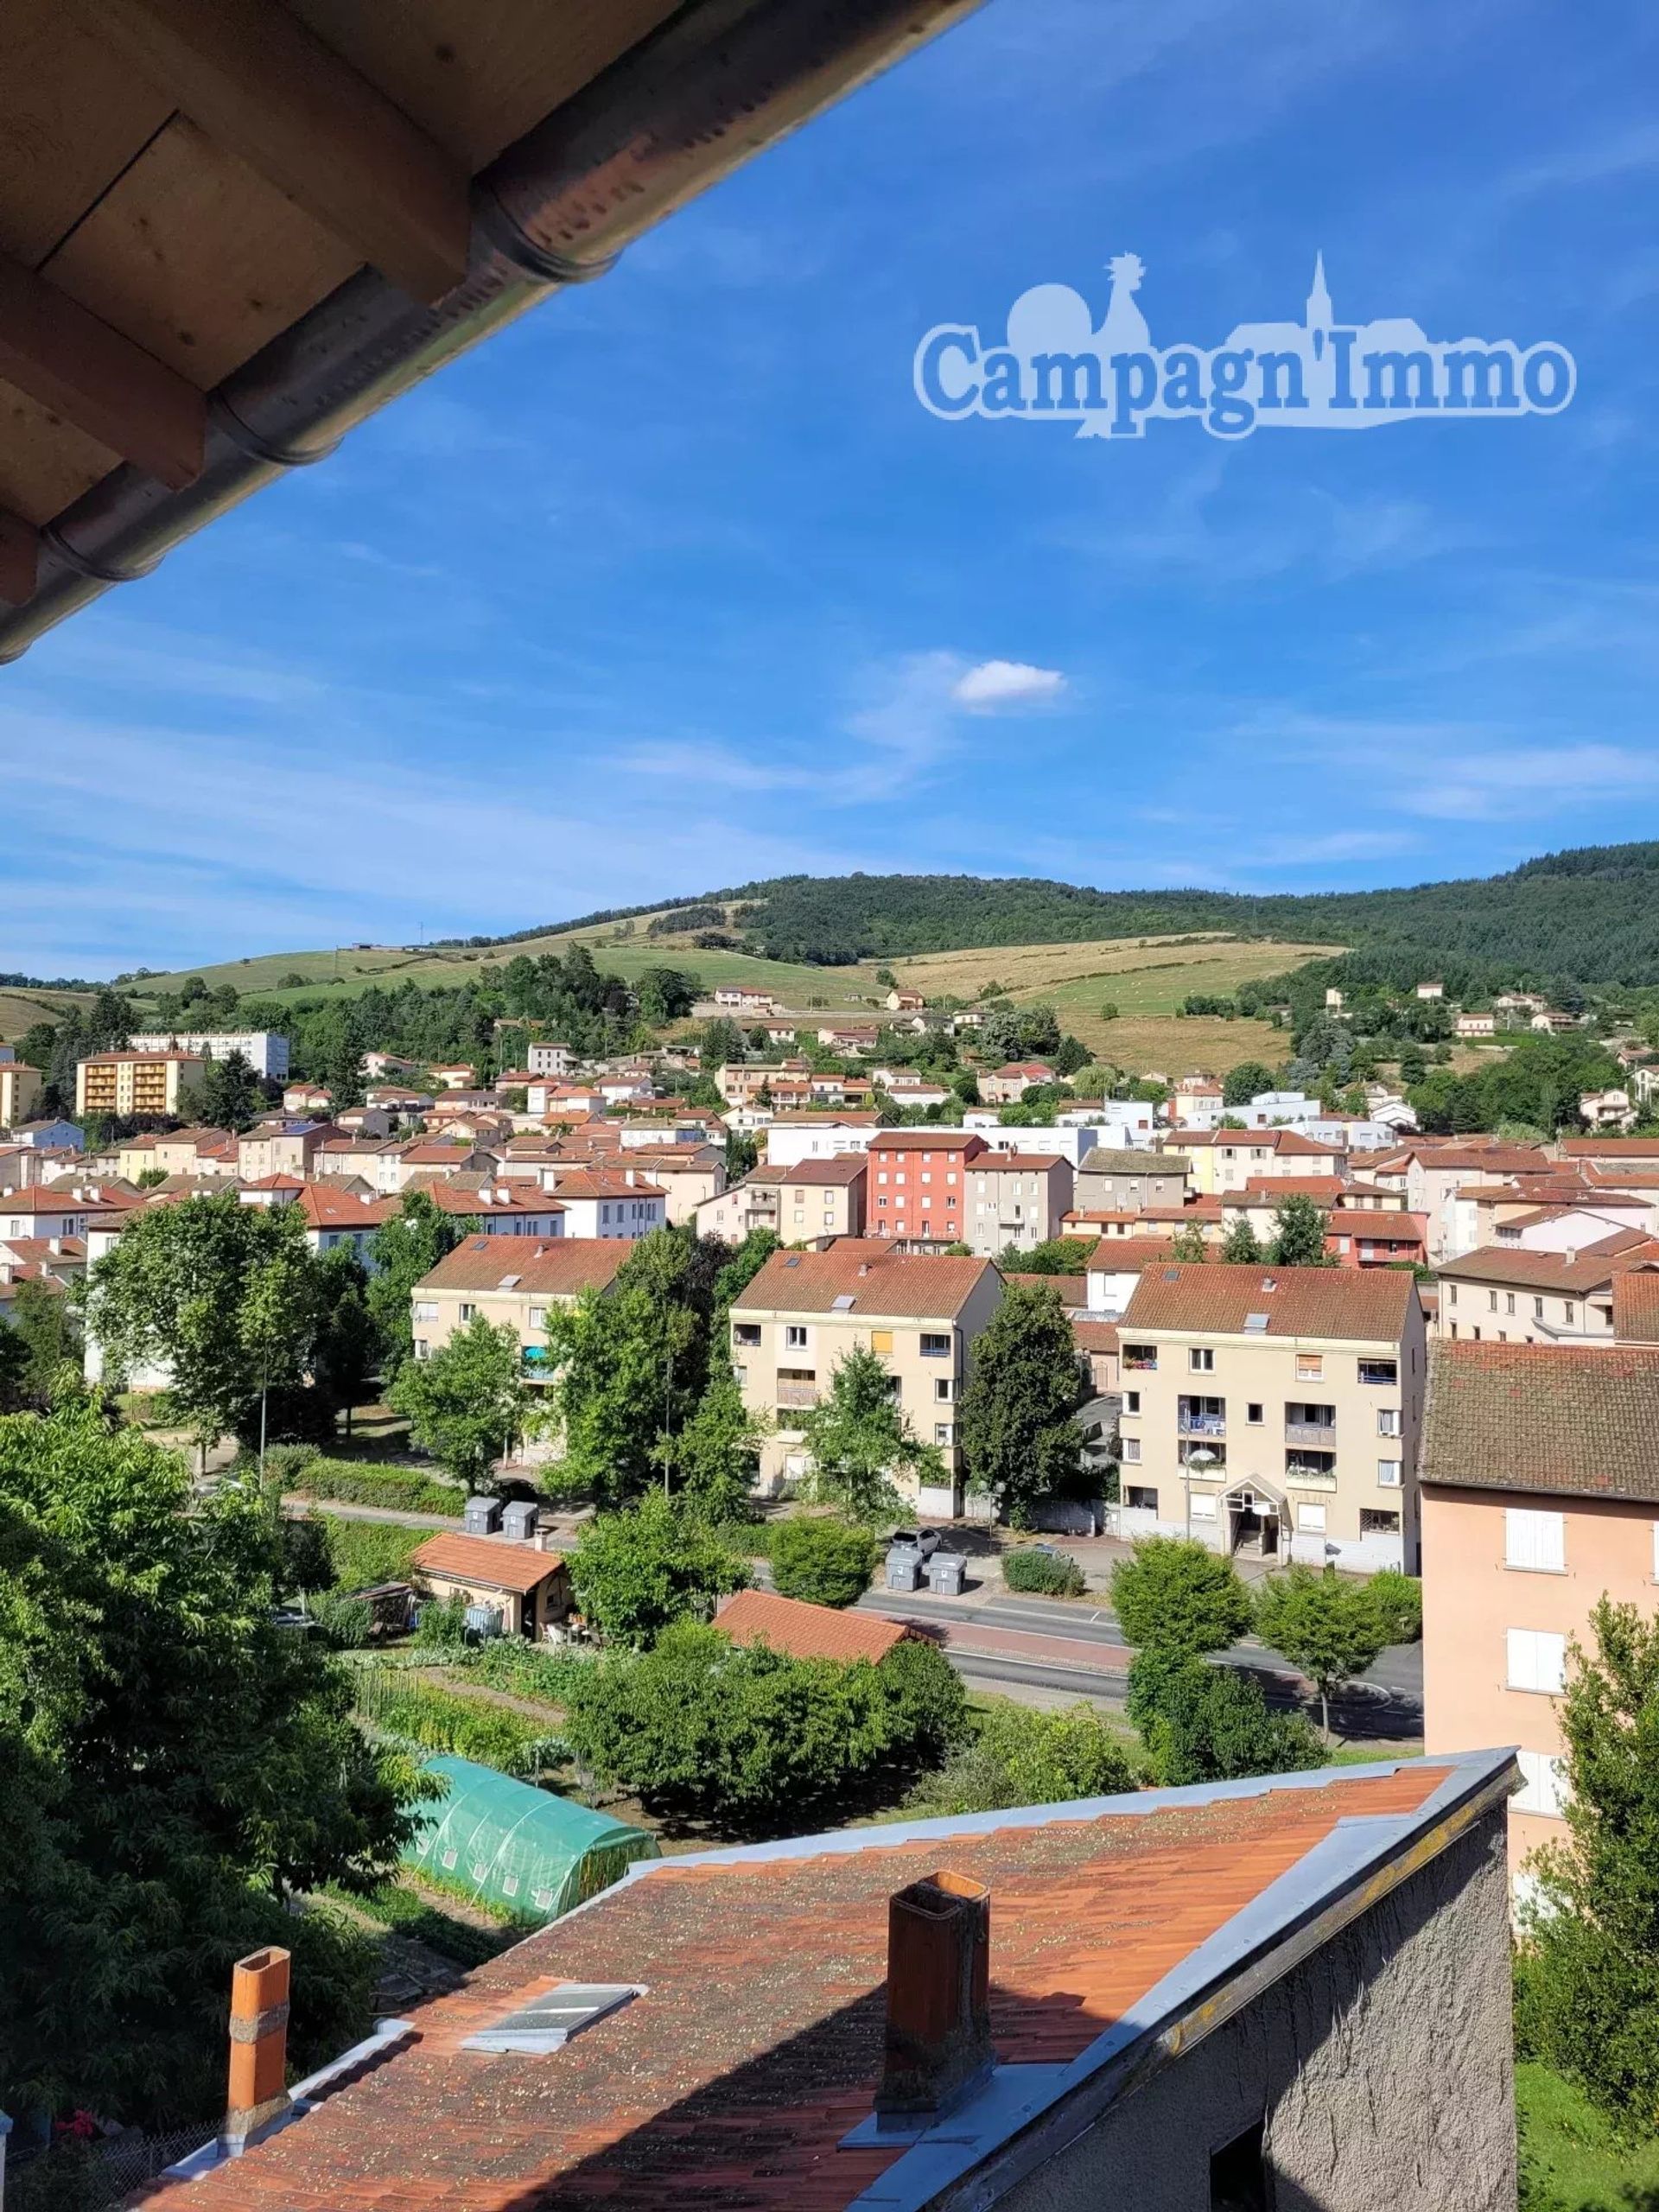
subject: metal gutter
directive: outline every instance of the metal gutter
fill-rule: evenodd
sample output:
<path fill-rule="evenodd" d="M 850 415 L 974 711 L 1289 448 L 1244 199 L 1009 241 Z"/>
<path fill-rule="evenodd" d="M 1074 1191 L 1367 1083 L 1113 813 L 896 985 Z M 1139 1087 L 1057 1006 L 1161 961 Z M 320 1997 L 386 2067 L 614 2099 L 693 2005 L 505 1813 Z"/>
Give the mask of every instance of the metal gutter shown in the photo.
<path fill-rule="evenodd" d="M 119 467 L 41 528 L 38 587 L 26 605 L 0 611 L 0 661 L 16 660 L 33 640 L 116 584 L 146 575 L 168 550 L 286 470 L 326 458 L 348 429 L 455 356 L 555 292 L 606 273 L 626 245 L 760 150 L 970 11 L 980 0 L 689 0 L 670 20 L 509 149 L 474 181 L 469 262 L 463 281 L 435 304 L 419 304 L 372 269 L 360 270 L 210 393 L 204 467 L 194 484 L 175 493 L 130 463 Z"/>

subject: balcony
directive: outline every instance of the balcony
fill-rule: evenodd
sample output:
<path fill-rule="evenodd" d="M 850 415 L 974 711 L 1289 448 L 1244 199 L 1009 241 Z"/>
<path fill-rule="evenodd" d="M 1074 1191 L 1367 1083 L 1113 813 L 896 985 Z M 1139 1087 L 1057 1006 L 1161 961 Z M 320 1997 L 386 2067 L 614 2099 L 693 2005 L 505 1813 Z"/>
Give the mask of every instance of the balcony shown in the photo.
<path fill-rule="evenodd" d="M 798 1409 L 813 1407 L 818 1402 L 819 1389 L 815 1377 L 786 1377 L 780 1374 L 776 1381 L 775 1402 L 780 1409 Z"/>
<path fill-rule="evenodd" d="M 1178 1413 L 1178 1433 L 1184 1436 L 1214 1439 L 1224 1438 L 1226 1432 L 1225 1414 L 1191 1410 L 1184 1407 Z"/>
<path fill-rule="evenodd" d="M 1357 1362 L 1358 1379 L 1362 1384 L 1389 1387 L 1398 1382 L 1398 1364 L 1393 1360 L 1373 1360 L 1362 1358 Z"/>
<path fill-rule="evenodd" d="M 1287 1418 L 1283 1439 L 1287 1446 L 1307 1446 L 1329 1452 L 1334 1449 L 1336 1433 L 1334 1420 L 1327 1422 L 1297 1421 Z"/>

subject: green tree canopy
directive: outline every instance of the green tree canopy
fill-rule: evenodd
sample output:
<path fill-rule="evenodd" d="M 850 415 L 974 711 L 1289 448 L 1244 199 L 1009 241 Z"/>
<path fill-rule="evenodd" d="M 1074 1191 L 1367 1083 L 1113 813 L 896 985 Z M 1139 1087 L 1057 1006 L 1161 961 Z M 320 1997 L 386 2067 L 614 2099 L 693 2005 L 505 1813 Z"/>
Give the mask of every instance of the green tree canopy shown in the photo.
<path fill-rule="evenodd" d="M 26 1280 L 13 1286 L 11 1311 L 6 1322 L 0 1325 L 0 1412 L 49 1409 L 66 1367 L 79 1370 L 82 1355 L 81 1334 L 76 1309 L 68 1295 L 37 1281 Z"/>
<path fill-rule="evenodd" d="M 957 1410 L 957 1435 L 972 1487 L 993 1498 L 998 1517 L 1015 1526 L 1028 1525 L 1032 1503 L 1075 1476 L 1082 1460 L 1083 1436 L 1075 1412 L 1081 1394 L 1078 1357 L 1071 1323 L 1057 1290 L 1045 1285 L 1009 1285 L 989 1323 L 976 1341 L 973 1371 Z"/>
<path fill-rule="evenodd" d="M 1270 1714 L 1260 1683 L 1237 1669 L 1150 1648 L 1138 1655 L 1131 1669 L 1128 1715 L 1141 1731 L 1153 1770 L 1160 1786 L 1173 1787 L 1314 1768 L 1326 1757 L 1316 1732 L 1301 1714 Z"/>
<path fill-rule="evenodd" d="M 1332 1567 L 1319 1573 L 1306 1566 L 1294 1565 L 1267 1580 L 1256 1605 L 1256 1632 L 1263 1642 L 1287 1659 L 1314 1684 L 1320 1699 L 1323 1728 L 1328 1741 L 1330 1699 L 1374 1661 L 1387 1638 L 1387 1629 L 1381 1611 L 1363 1583 L 1341 1578 Z"/>
<path fill-rule="evenodd" d="M 412 1360 L 398 1372 L 387 1395 L 394 1409 L 409 1420 L 412 1436 L 447 1468 L 473 1487 L 486 1482 L 494 1461 L 508 1453 L 523 1428 L 531 1395 L 523 1376 L 521 1352 L 516 1332 L 508 1325 L 497 1326 L 479 1313 L 426 1360 Z"/>
<path fill-rule="evenodd" d="M 296 2055 L 350 2039 L 369 1994 L 352 1945 L 280 1910 L 284 1895 L 333 1880 L 368 1891 L 396 1867 L 416 1783 L 406 1762 L 370 1748 L 351 1722 L 349 1689 L 324 1655 L 271 1621 L 276 1561 L 271 1520 L 250 1487 L 195 1499 L 182 1461 L 83 1404 L 47 1419 L 24 1414 L 0 1421 L 0 2104 L 14 2113 L 61 2112 L 76 2104 L 156 2125 L 222 2110 L 225 2005 L 233 1958 L 271 1940 L 296 1948 Z"/>
<path fill-rule="evenodd" d="M 802 1418 L 801 1427 L 812 1465 L 812 1490 L 819 1498 L 844 1506 L 854 1518 L 875 1524 L 902 1511 L 902 1500 L 892 1478 L 900 1470 L 912 1474 L 925 1485 L 939 1484 L 947 1479 L 939 1449 L 918 1440 L 893 1394 L 892 1377 L 877 1354 L 855 1347 L 836 1365 L 828 1390 Z"/>
<path fill-rule="evenodd" d="M 1223 1078 L 1223 1104 L 1228 1108 L 1248 1104 L 1259 1095 L 1275 1088 L 1274 1071 L 1259 1060 L 1245 1060 L 1236 1065 Z"/>
<path fill-rule="evenodd" d="M 607 1644 L 642 1648 L 653 1643 L 664 1629 L 684 1619 L 708 1620 L 721 1597 L 747 1585 L 748 1564 L 709 1529 L 698 1513 L 653 1491 L 626 1510 L 600 1515 L 585 1531 L 568 1559 L 573 1589 L 582 1612 Z"/>
<path fill-rule="evenodd" d="M 1229 1648 L 1250 1627 L 1251 1601 L 1231 1561 L 1197 1541 L 1154 1536 L 1138 1540 L 1128 1560 L 1119 1561 L 1113 1570 L 1112 1604 L 1124 1635 L 1133 1646 L 1193 1658 Z"/>
<path fill-rule="evenodd" d="M 241 1051 L 232 1051 L 224 1061 L 208 1060 L 200 1082 L 188 1096 L 185 1108 L 191 1118 L 208 1127 L 239 1133 L 247 1129 L 269 1104 L 261 1080 Z"/>
<path fill-rule="evenodd" d="M 1272 1264 L 1278 1267 L 1324 1267 L 1333 1264 L 1325 1249 L 1327 1216 L 1313 1198 L 1302 1193 L 1292 1193 L 1279 1203 L 1274 1214 L 1274 1235 L 1268 1254 Z"/>
<path fill-rule="evenodd" d="M 372 1265 L 365 1296 L 378 1332 L 385 1376 L 389 1381 L 413 1357 L 412 1296 L 416 1285 L 460 1243 L 469 1224 L 442 1211 L 426 1191 L 414 1190 L 404 1192 L 397 1211 L 375 1236 L 369 1249 Z"/>
<path fill-rule="evenodd" d="M 1122 1745 L 1090 1707 L 1082 1703 L 1058 1712 L 1040 1712 L 1001 1698 L 986 1701 L 974 1719 L 972 1735 L 956 1748 L 941 1770 L 916 1790 L 906 1809 L 918 1817 L 950 1816 L 1126 1792 L 1135 1787 L 1134 1773 Z"/>
<path fill-rule="evenodd" d="M 1263 1249 L 1246 1214 L 1242 1211 L 1228 1230 L 1221 1248 L 1221 1256 L 1224 1262 L 1254 1264 L 1266 1257 Z"/>
<path fill-rule="evenodd" d="M 1603 1596 L 1592 1615 L 1592 1650 L 1573 1643 L 1565 1694 L 1558 1708 L 1564 1742 L 1566 1840 L 1535 1853 L 1527 1864 L 1535 1893 L 1522 1916 L 1522 1965 L 1517 2026 L 1523 2042 L 1577 2082 L 1625 2135 L 1649 2137 L 1659 2109 L 1659 1620 Z"/>
<path fill-rule="evenodd" d="M 780 1521 L 772 1525 L 769 1554 L 773 1585 L 781 1595 L 836 1608 L 850 1605 L 868 1588 L 875 1564 L 876 1547 L 870 1529 L 835 1517 L 812 1516 Z"/>

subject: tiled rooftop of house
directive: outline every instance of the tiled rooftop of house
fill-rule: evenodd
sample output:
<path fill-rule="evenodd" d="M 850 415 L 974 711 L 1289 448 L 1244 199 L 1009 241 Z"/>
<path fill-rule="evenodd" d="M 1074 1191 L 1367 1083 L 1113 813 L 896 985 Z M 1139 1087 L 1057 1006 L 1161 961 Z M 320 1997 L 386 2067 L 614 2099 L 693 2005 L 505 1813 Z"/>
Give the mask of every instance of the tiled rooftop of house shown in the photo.
<path fill-rule="evenodd" d="M 585 1290 L 606 1288 L 633 1249 L 630 1240 L 556 1237 L 541 1243 L 531 1239 L 477 1235 L 467 1237 L 421 1280 L 419 1290 L 487 1291 L 507 1287 L 533 1295 L 575 1297 Z"/>
<path fill-rule="evenodd" d="M 1644 1267 L 1624 1273 L 1615 1280 L 1613 1289 L 1614 1333 L 1618 1341 L 1659 1344 L 1659 1267 Z"/>
<path fill-rule="evenodd" d="M 793 1185 L 851 1187 L 868 1175 L 868 1160 L 861 1152 L 826 1159 L 804 1159 L 791 1167 L 766 1170 L 772 1179 Z"/>
<path fill-rule="evenodd" d="M 1659 1262 L 1659 1241 L 1635 1230 L 1618 1229 L 1580 1247 L 1575 1255 L 1505 1245 L 1484 1245 L 1441 1264 L 1440 1277 L 1548 1291 L 1586 1293 L 1600 1287 L 1630 1268 Z"/>
<path fill-rule="evenodd" d="M 1287 1268 L 1213 1262 L 1147 1269 L 1142 1274 L 1120 1325 L 1126 1335 L 1142 1330 L 1397 1342 L 1407 1321 L 1414 1287 L 1409 1273 L 1334 1268 Z"/>
<path fill-rule="evenodd" d="M 955 2114 L 930 2145 L 840 2146 L 870 2113 L 881 2065 L 889 1897 L 942 1866 L 990 1890 L 990 2030 L 1000 2067 L 1075 2064 L 1084 2080 L 1118 2047 L 1146 2042 L 1276 1952 L 1316 1904 L 1351 1898 L 1446 1834 L 1456 1808 L 1506 1787 L 1513 1765 L 1500 1754 L 1019 1810 L 645 1862 L 604 1897 L 530 1938 L 420 2012 L 412 2042 L 264 2143 L 192 2182 L 162 2183 L 148 2201 L 175 2212 L 842 2212 L 880 2181 L 893 2203 L 931 2202 L 962 2128 Z M 566 1981 L 635 1986 L 634 1999 L 547 2056 L 490 2056 L 465 2045 L 512 2009 Z M 1027 2076 L 1039 2113 L 1066 2093 L 1052 2076 Z M 957 2151 L 960 2174 L 1015 2126 L 1005 2120 L 973 2149 Z"/>
<path fill-rule="evenodd" d="M 734 1305 L 734 1312 L 840 1312 L 884 1318 L 946 1319 L 957 1314 L 994 1268 L 988 1259 L 896 1254 L 885 1241 L 842 1236 L 822 1252 L 777 1252 L 770 1257 Z"/>
<path fill-rule="evenodd" d="M 540 1550 L 530 1543 L 509 1538 L 446 1532 L 437 1533 L 416 1548 L 410 1555 L 411 1566 L 432 1574 L 462 1581 L 471 1581 L 523 1595 L 533 1590 L 564 1565 L 562 1554 Z"/>
<path fill-rule="evenodd" d="M 1659 1346 L 1573 1345 L 1439 1340 L 1431 1345 L 1421 1475 L 1425 1483 L 1659 1500 Z"/>
<path fill-rule="evenodd" d="M 718 1611 L 715 1624 L 738 1645 L 765 1642 L 775 1650 L 795 1657 L 879 1662 L 910 1633 L 905 1624 L 868 1613 L 812 1604 L 765 1591 L 751 1589 L 734 1593 Z"/>

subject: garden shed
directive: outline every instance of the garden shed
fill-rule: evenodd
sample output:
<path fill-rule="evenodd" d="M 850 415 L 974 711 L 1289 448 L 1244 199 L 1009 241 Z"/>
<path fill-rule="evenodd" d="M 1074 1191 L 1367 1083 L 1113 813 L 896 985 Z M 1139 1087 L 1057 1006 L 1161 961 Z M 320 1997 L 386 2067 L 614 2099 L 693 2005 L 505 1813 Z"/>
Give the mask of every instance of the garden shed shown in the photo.
<path fill-rule="evenodd" d="M 442 1881 L 459 1884 L 486 1906 L 496 1906 L 537 1921 L 555 1919 L 616 1881 L 634 1861 L 660 1856 L 655 1838 L 645 1831 L 464 1758 L 442 1754 L 425 1760 L 424 1769 L 448 1783 L 448 1794 L 423 1807 L 422 1824 L 404 1852 L 406 1864 Z"/>

